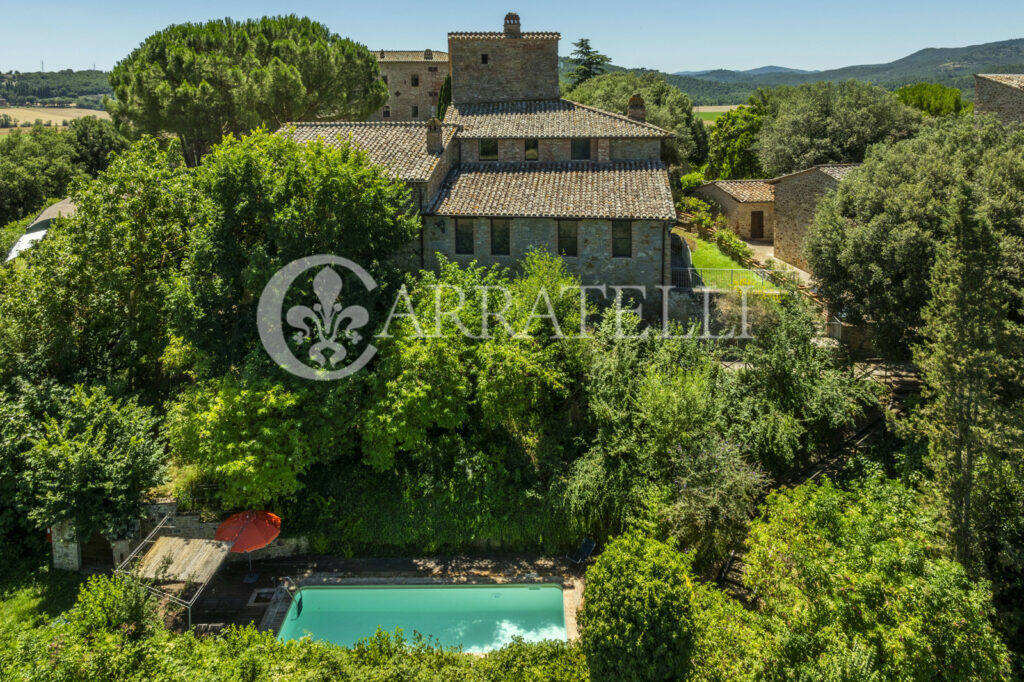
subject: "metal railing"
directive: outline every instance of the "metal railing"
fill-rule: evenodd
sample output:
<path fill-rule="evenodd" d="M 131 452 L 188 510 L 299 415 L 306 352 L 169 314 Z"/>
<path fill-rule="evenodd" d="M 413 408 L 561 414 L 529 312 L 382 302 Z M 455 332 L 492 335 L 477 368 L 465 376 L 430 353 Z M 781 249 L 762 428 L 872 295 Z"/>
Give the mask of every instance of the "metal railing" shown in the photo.
<path fill-rule="evenodd" d="M 786 273 L 778 273 L 774 271 L 743 269 L 687 268 L 673 268 L 671 273 L 672 277 L 672 286 L 688 289 L 707 289 L 723 291 L 738 290 L 743 288 L 760 293 L 778 292 L 781 286 L 777 281 L 780 275 L 785 276 Z"/>

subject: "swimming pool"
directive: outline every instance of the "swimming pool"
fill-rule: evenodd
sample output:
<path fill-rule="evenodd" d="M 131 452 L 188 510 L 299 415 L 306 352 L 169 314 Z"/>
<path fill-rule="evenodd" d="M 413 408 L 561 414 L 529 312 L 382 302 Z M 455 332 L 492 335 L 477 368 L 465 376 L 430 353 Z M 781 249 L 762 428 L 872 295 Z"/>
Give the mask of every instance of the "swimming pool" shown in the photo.
<path fill-rule="evenodd" d="M 445 646 L 461 646 L 468 653 L 482 653 L 504 646 L 516 635 L 529 642 L 552 639 L 565 641 L 567 637 L 561 585 L 428 585 L 355 587 L 317 586 L 300 588 L 290 607 L 278 635 L 278 640 L 285 641 L 309 635 L 313 638 L 349 647 L 361 639 L 374 635 L 378 627 L 386 631 L 402 628 L 407 638 L 411 638 L 414 631 L 434 638 Z"/>

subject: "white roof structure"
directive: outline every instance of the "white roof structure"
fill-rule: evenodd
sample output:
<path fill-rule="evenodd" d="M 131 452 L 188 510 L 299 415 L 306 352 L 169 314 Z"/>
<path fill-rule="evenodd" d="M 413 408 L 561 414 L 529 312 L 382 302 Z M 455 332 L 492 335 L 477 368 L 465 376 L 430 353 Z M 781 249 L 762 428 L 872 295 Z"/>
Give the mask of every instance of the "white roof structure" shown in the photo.
<path fill-rule="evenodd" d="M 27 228 L 25 233 L 17 240 L 7 256 L 6 261 L 10 261 L 44 237 L 53 221 L 57 218 L 63 216 L 72 216 L 76 211 L 76 205 L 69 199 L 64 199 L 43 210 Z"/>
<path fill-rule="evenodd" d="M 42 229 L 34 232 L 23 234 L 15 243 L 8 254 L 6 261 L 11 261 L 21 253 L 29 248 L 37 241 L 43 238 L 48 230 Z"/>

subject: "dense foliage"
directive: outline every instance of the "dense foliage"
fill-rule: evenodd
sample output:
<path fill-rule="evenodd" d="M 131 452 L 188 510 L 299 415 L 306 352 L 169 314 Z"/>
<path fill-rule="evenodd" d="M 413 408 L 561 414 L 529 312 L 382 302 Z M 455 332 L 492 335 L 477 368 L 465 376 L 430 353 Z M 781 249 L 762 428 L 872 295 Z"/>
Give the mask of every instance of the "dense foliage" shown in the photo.
<path fill-rule="evenodd" d="M 708 150 L 707 132 L 702 120 L 693 114 L 690 98 L 666 82 L 664 78 L 652 73 L 640 75 L 624 72 L 615 72 L 591 78 L 565 95 L 567 99 L 625 115 L 628 111 L 628 100 L 633 95 L 639 93 L 645 101 L 647 122 L 674 132 L 675 137 L 662 145 L 666 162 L 673 164 L 687 163 L 697 167 L 706 161 Z"/>
<path fill-rule="evenodd" d="M 964 221 L 980 221 L 988 225 L 998 246 L 983 267 L 1005 279 L 1019 291 L 1024 273 L 1010 264 L 1023 236 L 1024 190 L 1020 172 L 1024 159 L 1020 151 L 1024 135 L 988 119 L 979 123 L 960 117 L 933 121 L 915 139 L 873 149 L 862 168 L 845 180 L 833 196 L 822 202 L 805 247 L 821 293 L 837 313 L 852 321 L 871 320 L 876 347 L 887 353 L 904 356 L 919 334 L 922 309 L 931 296 L 927 283 L 940 246 L 952 238 L 954 227 Z"/>
<path fill-rule="evenodd" d="M 186 161 L 193 166 L 227 133 L 241 134 L 263 125 L 275 130 L 289 121 L 363 119 L 387 102 L 387 89 L 379 78 L 376 58 L 363 46 L 331 33 L 324 25 L 292 15 L 243 21 L 213 20 L 203 24 L 178 24 L 153 34 L 115 67 L 109 78 L 117 98 L 107 106 L 115 120 L 148 134 L 172 133 L 179 138 Z"/>
<path fill-rule="evenodd" d="M 571 87 L 575 88 L 584 82 L 605 72 L 607 66 L 611 61 L 609 57 L 599 52 L 590 45 L 589 39 L 583 38 L 573 43 L 574 50 L 571 54 L 569 64 L 573 67 L 568 76 Z"/>
<path fill-rule="evenodd" d="M 932 116 L 942 116 L 968 114 L 973 113 L 973 104 L 963 99 L 961 91 L 955 88 L 945 86 L 934 83 L 923 83 L 902 87 L 895 91 L 895 95 L 903 102 Z"/>
<path fill-rule="evenodd" d="M 863 161 L 869 146 L 878 143 L 890 143 L 911 136 L 919 124 L 920 114 L 902 103 L 896 96 L 876 86 L 853 80 L 839 83 L 814 83 L 778 92 L 773 115 L 765 120 L 758 138 L 758 153 L 761 165 L 771 177 L 793 172 L 821 163 L 854 163 Z"/>
<path fill-rule="evenodd" d="M 684 680 L 691 667 L 694 644 L 693 610 L 695 606 L 689 565 L 686 557 L 669 545 L 645 538 L 637 532 L 621 536 L 609 544 L 596 562 L 587 572 L 587 596 L 578 617 L 582 648 L 593 680 L 637 681 Z"/>
<path fill-rule="evenodd" d="M 74 179 L 95 174 L 106 167 L 109 154 L 123 150 L 127 145 L 125 138 L 118 133 L 111 122 L 86 116 L 71 123 L 67 131 L 38 124 L 27 130 L 13 130 L 8 135 L 0 136 L 0 226 L 27 216 L 43 208 L 47 199 L 64 197 Z"/>

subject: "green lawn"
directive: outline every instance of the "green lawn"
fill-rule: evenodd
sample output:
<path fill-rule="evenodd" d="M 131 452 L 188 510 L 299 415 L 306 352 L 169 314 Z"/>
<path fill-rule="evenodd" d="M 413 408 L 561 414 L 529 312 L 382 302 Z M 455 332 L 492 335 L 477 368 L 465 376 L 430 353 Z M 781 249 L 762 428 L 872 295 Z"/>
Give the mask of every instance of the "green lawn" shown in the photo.
<path fill-rule="evenodd" d="M 18 631 L 39 627 L 51 621 L 73 605 L 84 576 L 77 573 L 56 570 L 48 566 L 34 567 L 23 562 L 13 561 L 14 565 L 6 568 L 0 578 L 0 638 Z"/>
<path fill-rule="evenodd" d="M 693 112 L 704 121 L 713 122 L 725 112 Z"/>
<path fill-rule="evenodd" d="M 683 232 L 685 240 L 691 247 L 692 267 L 697 268 L 730 269 L 745 269 L 743 265 L 738 263 L 728 256 L 720 251 L 716 244 L 700 239 L 692 233 Z"/>

